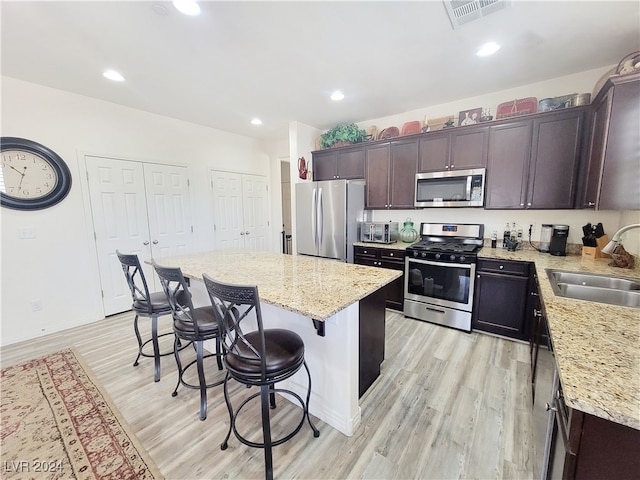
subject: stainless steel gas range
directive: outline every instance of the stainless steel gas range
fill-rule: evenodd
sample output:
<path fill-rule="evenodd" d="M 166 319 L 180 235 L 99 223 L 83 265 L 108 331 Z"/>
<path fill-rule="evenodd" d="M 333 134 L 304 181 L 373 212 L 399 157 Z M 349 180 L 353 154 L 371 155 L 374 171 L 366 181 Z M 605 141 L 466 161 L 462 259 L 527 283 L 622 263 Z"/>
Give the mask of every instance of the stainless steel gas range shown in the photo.
<path fill-rule="evenodd" d="M 474 289 L 477 252 L 482 248 L 484 235 L 484 224 L 458 224 L 422 223 L 420 229 L 420 241 L 408 247 L 405 259 L 405 288 L 404 311 L 405 316 L 470 332 Z"/>

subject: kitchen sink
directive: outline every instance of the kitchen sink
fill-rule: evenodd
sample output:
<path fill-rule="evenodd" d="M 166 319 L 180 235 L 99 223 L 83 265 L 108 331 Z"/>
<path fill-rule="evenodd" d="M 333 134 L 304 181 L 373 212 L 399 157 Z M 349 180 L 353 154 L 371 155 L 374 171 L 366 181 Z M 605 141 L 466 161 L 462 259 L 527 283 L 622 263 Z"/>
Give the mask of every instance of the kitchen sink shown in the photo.
<path fill-rule="evenodd" d="M 556 295 L 577 299 L 622 306 L 640 308 L 640 280 L 602 275 L 547 269 L 547 274 L 553 290 Z"/>

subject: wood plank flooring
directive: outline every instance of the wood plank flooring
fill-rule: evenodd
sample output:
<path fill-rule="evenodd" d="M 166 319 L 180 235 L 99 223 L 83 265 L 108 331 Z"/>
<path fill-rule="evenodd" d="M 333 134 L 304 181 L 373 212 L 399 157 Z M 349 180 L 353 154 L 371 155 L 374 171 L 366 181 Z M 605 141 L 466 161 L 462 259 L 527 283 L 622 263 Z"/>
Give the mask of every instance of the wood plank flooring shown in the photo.
<path fill-rule="evenodd" d="M 363 478 L 369 479 L 534 478 L 534 458 L 539 458 L 539 446 L 531 435 L 536 431 L 531 404 L 528 345 L 481 334 L 470 334 L 405 318 L 400 314 L 387 310 L 385 359 L 380 377 L 361 400 L 363 422 L 353 436 L 347 437 L 316 419 L 321 436 L 315 439 L 308 425 L 292 440 L 274 449 L 275 478 L 328 479 Z M 177 376 L 175 362 L 171 356 L 163 357 L 161 382 L 153 383 L 153 361 L 145 357 L 137 368 L 132 366 L 136 353 L 131 313 L 127 312 L 95 323 L 10 346 L 1 349 L 2 368 L 73 345 L 80 352 L 167 479 L 264 478 L 263 451 L 241 445 L 233 435 L 225 452 L 219 447 L 228 426 L 228 416 L 221 387 L 209 390 L 208 419 L 199 421 L 199 393 L 181 387 L 178 397 L 171 397 Z M 281 399 L 272 415 L 275 436 L 297 422 L 299 409 Z M 259 406 L 252 403 L 238 426 L 242 432 L 260 434 Z M 233 384 L 231 391 L 234 404 L 253 391 Z M 220 374 L 212 359 L 207 367 L 212 379 Z M 170 327 L 170 318 L 160 320 L 166 332 Z M 141 328 L 149 323 L 141 319 Z"/>

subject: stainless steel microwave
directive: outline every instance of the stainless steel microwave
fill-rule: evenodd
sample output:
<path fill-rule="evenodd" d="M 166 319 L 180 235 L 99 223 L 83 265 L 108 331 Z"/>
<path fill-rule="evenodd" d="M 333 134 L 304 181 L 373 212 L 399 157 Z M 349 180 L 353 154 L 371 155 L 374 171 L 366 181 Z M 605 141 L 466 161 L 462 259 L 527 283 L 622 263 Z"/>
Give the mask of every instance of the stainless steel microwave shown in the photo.
<path fill-rule="evenodd" d="M 379 243 L 383 243 L 387 244 L 396 242 L 399 234 L 399 226 L 398 222 L 359 222 L 359 236 L 361 242 Z"/>
<path fill-rule="evenodd" d="M 415 207 L 484 207 L 485 174 L 487 169 L 479 168 L 480 169 L 459 170 L 423 173 L 416 174 Z"/>

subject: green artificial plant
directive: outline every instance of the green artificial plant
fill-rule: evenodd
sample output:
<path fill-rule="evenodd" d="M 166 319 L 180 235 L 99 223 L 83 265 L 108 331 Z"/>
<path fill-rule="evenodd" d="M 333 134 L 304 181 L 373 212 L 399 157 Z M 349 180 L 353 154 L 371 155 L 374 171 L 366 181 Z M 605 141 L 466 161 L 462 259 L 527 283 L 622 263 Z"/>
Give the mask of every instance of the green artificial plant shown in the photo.
<path fill-rule="evenodd" d="M 364 129 L 360 129 L 355 123 L 349 123 L 347 124 L 341 124 L 337 125 L 321 135 L 321 147 L 324 149 L 329 148 L 338 142 L 358 143 L 363 142 L 366 136 L 366 132 Z"/>

